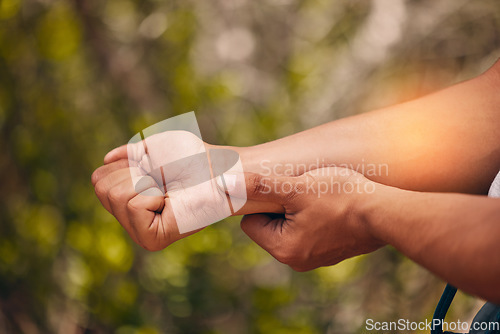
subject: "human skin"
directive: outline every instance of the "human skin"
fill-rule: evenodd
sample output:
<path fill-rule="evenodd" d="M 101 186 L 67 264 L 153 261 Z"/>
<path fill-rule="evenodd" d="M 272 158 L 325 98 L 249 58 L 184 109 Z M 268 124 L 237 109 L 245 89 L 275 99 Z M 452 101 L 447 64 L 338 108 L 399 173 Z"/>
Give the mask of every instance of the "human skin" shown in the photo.
<path fill-rule="evenodd" d="M 306 271 L 322 266 L 329 266 L 351 257 L 373 251 L 385 245 L 390 244 L 407 256 L 446 281 L 465 291 L 496 303 L 500 303 L 500 289 L 497 284 L 500 273 L 500 200 L 482 196 L 451 193 L 428 193 L 405 190 L 376 183 L 349 169 L 329 167 L 310 171 L 298 176 L 266 176 L 250 173 L 246 175 L 247 199 L 281 204 L 285 210 L 285 215 L 253 214 L 244 216 L 241 223 L 242 230 L 254 241 L 278 260 L 298 271 Z"/>
<path fill-rule="evenodd" d="M 387 173 L 359 176 L 377 186 L 369 198 L 350 194 L 339 194 L 335 199 L 324 196 L 313 201 L 309 198 L 310 194 L 288 195 L 288 198 L 303 198 L 304 202 L 321 206 L 321 216 L 304 207 L 295 208 L 282 199 L 257 199 L 251 195 L 261 189 L 258 182 L 249 183 L 255 190 L 248 189 L 248 202 L 237 214 L 272 212 L 290 214 L 290 208 L 294 209 L 296 236 L 305 236 L 297 249 L 305 250 L 312 245 L 324 245 L 322 252 L 305 252 L 300 263 L 291 263 L 297 270 L 307 270 L 320 266 L 333 264 L 345 258 L 373 250 L 390 243 L 403 253 L 457 287 L 494 301 L 499 301 L 498 290 L 493 283 L 499 275 L 500 261 L 500 249 L 494 242 L 500 234 L 493 222 L 500 221 L 498 213 L 499 201 L 480 197 L 445 193 L 485 194 L 495 175 L 500 169 L 500 93 L 500 63 L 496 63 L 489 71 L 475 78 L 414 101 L 328 123 L 306 131 L 268 143 L 247 148 L 225 147 L 239 152 L 245 170 L 266 177 L 297 177 L 315 168 L 347 165 L 361 172 L 365 166 L 386 166 Z M 161 196 L 138 196 L 128 178 L 127 148 L 121 147 L 110 152 L 105 158 L 105 165 L 95 171 L 92 178 L 99 199 L 127 230 L 133 239 L 146 249 L 158 250 L 190 234 L 179 235 L 172 213 L 168 209 L 168 199 Z M 263 244 L 264 234 L 256 232 L 255 226 L 268 231 L 262 221 L 272 219 L 265 215 L 250 215 L 243 218 L 242 227 L 257 243 Z M 285 246 L 289 237 L 274 233 L 271 239 L 284 247 L 277 249 L 267 249 L 271 254 L 286 263 L 297 254 L 285 254 L 292 249 Z M 295 166 L 292 170 L 283 168 L 285 164 Z M 281 225 L 288 226 L 291 220 L 285 219 Z M 343 250 L 337 247 L 342 243 L 346 245 Z M 350 218 L 358 223 L 348 224 Z M 325 231 L 344 231 L 330 234 Z"/>
<path fill-rule="evenodd" d="M 500 60 L 493 67 L 480 76 L 416 100 L 382 109 L 334 121 L 278 140 L 247 148 L 236 148 L 242 157 L 245 170 L 257 173 L 269 172 L 269 166 L 281 166 L 288 164 L 299 166 L 294 174 L 299 175 L 307 171 L 309 165 L 316 169 L 318 159 L 322 163 L 320 167 L 347 165 L 360 169 L 369 166 L 385 166 L 388 172 L 365 176 L 376 182 L 405 189 L 432 192 L 455 192 L 477 194 L 486 194 L 493 179 L 500 168 Z M 275 168 L 279 175 L 281 168 Z"/>

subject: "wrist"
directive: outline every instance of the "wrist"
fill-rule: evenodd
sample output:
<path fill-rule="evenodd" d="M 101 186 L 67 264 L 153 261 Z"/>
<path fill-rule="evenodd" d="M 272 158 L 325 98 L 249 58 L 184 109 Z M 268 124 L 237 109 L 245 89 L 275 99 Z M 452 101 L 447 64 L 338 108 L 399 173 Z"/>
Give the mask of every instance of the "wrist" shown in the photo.
<path fill-rule="evenodd" d="M 395 199 L 398 195 L 393 193 L 402 190 L 371 181 L 367 179 L 363 192 L 359 193 L 354 199 L 353 210 L 356 214 L 357 220 L 359 221 L 363 228 L 373 239 L 378 241 L 382 244 L 391 244 L 391 239 L 387 231 L 391 229 L 391 225 L 394 223 L 392 219 L 387 219 L 387 205 L 392 205 Z"/>
<path fill-rule="evenodd" d="M 223 146 L 211 145 L 210 148 L 224 149 L 231 150 L 238 153 L 240 159 L 243 167 L 243 172 L 249 172 L 261 174 L 267 171 L 263 166 L 262 160 L 264 161 L 260 153 L 261 153 L 259 149 L 255 146 L 246 147 L 228 146 Z"/>

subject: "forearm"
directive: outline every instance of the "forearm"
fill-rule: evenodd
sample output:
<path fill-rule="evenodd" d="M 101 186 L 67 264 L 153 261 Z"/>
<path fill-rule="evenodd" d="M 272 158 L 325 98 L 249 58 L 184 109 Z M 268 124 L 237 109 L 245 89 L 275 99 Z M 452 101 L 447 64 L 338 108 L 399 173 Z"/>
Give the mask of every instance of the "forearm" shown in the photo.
<path fill-rule="evenodd" d="M 411 259 L 425 267 L 448 282 L 463 290 L 494 302 L 500 303 L 500 288 L 498 284 L 500 272 L 500 200 L 488 198 L 482 196 L 438 193 L 432 194 L 407 191 L 378 184 L 374 194 L 366 194 L 357 202 L 356 209 L 367 229 L 378 239 L 393 246 Z"/>
<path fill-rule="evenodd" d="M 475 193 L 485 193 L 496 172 L 500 169 L 500 132 L 497 127 L 500 122 L 500 71 L 498 63 L 495 68 L 476 78 L 414 101 L 368 113 L 335 121 L 271 142 L 248 148 L 238 148 L 246 171 L 268 174 L 301 174 L 311 169 L 329 166 L 341 166 L 357 170 L 372 180 L 385 184 L 411 190 Z"/>

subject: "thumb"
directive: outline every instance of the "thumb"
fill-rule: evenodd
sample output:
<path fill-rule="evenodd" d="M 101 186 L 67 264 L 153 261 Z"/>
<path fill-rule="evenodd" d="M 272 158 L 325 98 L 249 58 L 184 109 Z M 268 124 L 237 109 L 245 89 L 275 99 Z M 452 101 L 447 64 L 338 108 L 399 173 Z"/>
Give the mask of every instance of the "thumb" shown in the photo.
<path fill-rule="evenodd" d="M 127 159 L 130 161 L 140 161 L 147 152 L 146 141 L 142 140 L 135 143 L 129 143 L 118 147 L 110 151 L 105 155 L 104 159 L 104 163 L 108 164 L 121 159 Z"/>
<path fill-rule="evenodd" d="M 282 238 L 282 226 L 287 222 L 283 215 L 275 214 L 252 214 L 250 215 L 245 215 L 242 219 L 240 224 L 243 231 L 256 243 L 261 247 L 272 255 L 276 257 L 275 254 Z"/>
<path fill-rule="evenodd" d="M 110 151 L 105 155 L 104 160 L 104 164 L 109 164 L 115 161 L 122 159 L 126 159 L 128 158 L 127 153 L 127 148 L 126 144 L 116 148 Z"/>
<path fill-rule="evenodd" d="M 297 178 L 291 177 L 277 177 L 265 176 L 255 173 L 245 172 L 231 178 L 227 174 L 226 179 L 230 182 L 225 182 L 224 189 L 227 194 L 239 198 L 245 198 L 249 200 L 271 202 L 277 203 L 283 205 L 289 203 L 292 198 L 296 195 L 298 187 Z"/>

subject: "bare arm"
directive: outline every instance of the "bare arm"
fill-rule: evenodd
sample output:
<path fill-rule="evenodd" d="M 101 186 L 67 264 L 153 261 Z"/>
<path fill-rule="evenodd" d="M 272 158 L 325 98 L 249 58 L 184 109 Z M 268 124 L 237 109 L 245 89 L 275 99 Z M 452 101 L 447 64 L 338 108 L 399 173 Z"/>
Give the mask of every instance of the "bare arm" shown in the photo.
<path fill-rule="evenodd" d="M 333 265 L 345 259 L 375 250 L 387 244 L 391 245 L 413 260 L 448 282 L 463 290 L 493 302 L 500 303 L 500 289 L 498 285 L 500 274 L 500 199 L 492 199 L 485 196 L 443 193 L 427 193 L 404 190 L 376 183 L 348 169 L 323 167 L 296 177 L 263 177 L 257 174 L 248 174 L 246 182 L 248 197 L 253 200 L 277 202 L 285 208 L 285 215 L 281 216 L 262 214 L 246 215 L 241 222 L 242 228 L 252 239 L 277 259 L 300 272 L 323 266 Z"/>
<path fill-rule="evenodd" d="M 361 172 L 369 165 L 387 165 L 387 173 L 364 174 L 374 182 L 374 193 L 348 194 L 330 189 L 319 198 L 319 193 L 279 194 L 261 191 L 274 184 L 293 185 L 294 190 L 302 190 L 310 175 L 282 178 L 267 177 L 249 178 L 247 183 L 249 199 L 273 202 L 283 205 L 286 215 L 279 218 L 260 214 L 246 216 L 242 222 L 243 229 L 251 238 L 279 260 L 301 271 L 334 264 L 346 258 L 372 251 L 385 244 L 393 245 L 404 254 L 437 275 L 461 289 L 500 304 L 500 289 L 498 285 L 500 270 L 500 200 L 480 196 L 449 193 L 454 192 L 485 194 L 500 166 L 500 62 L 481 76 L 412 102 L 333 122 L 275 141 L 243 150 L 242 155 L 247 162 L 247 170 L 267 175 L 270 165 L 277 175 L 288 172 L 286 164 L 296 165 L 295 176 L 306 172 L 309 166 L 316 167 L 317 161 L 324 161 L 323 166 L 352 166 Z M 332 176 L 335 181 L 353 183 L 352 179 L 339 178 L 335 170 L 326 176 L 320 170 L 312 177 L 318 188 L 330 184 Z"/>
<path fill-rule="evenodd" d="M 359 215 L 375 238 L 392 245 L 413 260 L 447 281 L 463 290 L 500 304 L 500 289 L 498 285 L 500 274 L 500 199 L 493 199 L 482 196 L 455 194 L 434 194 L 408 191 L 382 186 L 378 188 L 375 196 L 365 196 L 363 201 L 358 202 Z"/>
<path fill-rule="evenodd" d="M 296 176 L 314 168 L 328 166 L 351 166 L 372 180 L 385 184 L 411 190 L 457 192 L 483 194 L 487 192 L 489 185 L 500 168 L 500 60 L 490 70 L 476 78 L 456 85 L 428 96 L 403 104 L 335 121 L 271 142 L 248 148 L 236 148 L 242 154 L 245 170 L 257 173 L 266 173 L 271 169 L 278 174 L 289 171 L 285 164 L 294 164 Z M 370 175 L 373 165 L 381 168 Z"/>
<path fill-rule="evenodd" d="M 288 173 L 299 175 L 309 170 L 326 166 L 347 166 L 364 173 L 367 178 L 382 184 L 410 190 L 442 192 L 485 193 L 495 174 L 500 168 L 500 93 L 500 61 L 488 71 L 478 77 L 417 100 L 372 112 L 336 121 L 272 142 L 247 148 L 231 147 L 240 153 L 245 171 L 264 174 L 271 168 L 273 174 Z M 137 195 L 126 176 L 129 171 L 119 171 L 127 168 L 127 148 L 123 147 L 110 152 L 105 159 L 105 165 L 96 170 L 92 178 L 98 196 L 108 210 L 112 212 L 137 241 L 141 238 L 148 241 L 138 242 L 148 249 L 160 249 L 187 235 L 179 235 L 171 212 L 164 212 L 169 200 L 161 197 L 145 202 L 134 199 Z M 245 214 L 264 212 L 283 212 L 283 207 L 272 202 L 250 200 L 238 213 Z M 131 227 L 155 226 L 157 230 L 145 229 L 140 233 Z M 378 172 L 368 173 L 370 166 L 383 166 Z M 150 224 L 153 218 L 158 224 Z M 292 166 L 292 172 L 286 166 Z"/>

